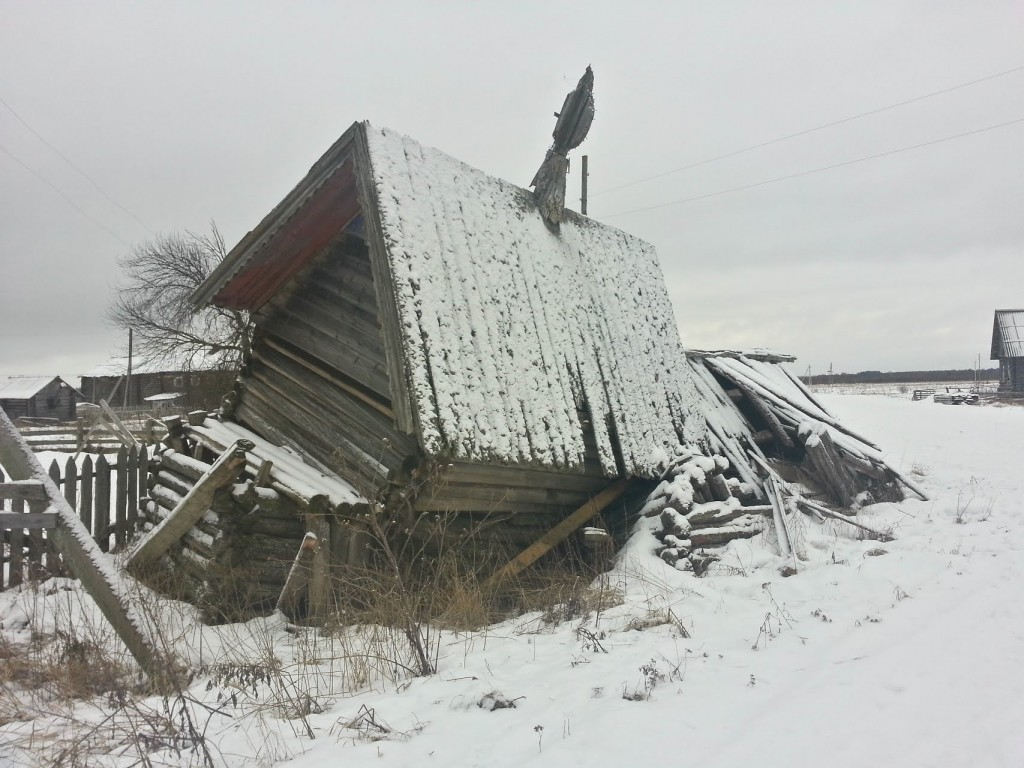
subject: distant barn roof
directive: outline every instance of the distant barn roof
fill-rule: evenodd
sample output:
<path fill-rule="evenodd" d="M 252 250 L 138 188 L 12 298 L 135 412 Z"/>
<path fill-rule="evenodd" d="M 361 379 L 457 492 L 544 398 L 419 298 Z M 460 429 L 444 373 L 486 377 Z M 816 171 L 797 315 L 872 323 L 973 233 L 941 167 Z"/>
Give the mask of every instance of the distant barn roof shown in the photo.
<path fill-rule="evenodd" d="M 990 360 L 1015 357 L 1024 357 L 1024 309 L 1017 309 L 1013 310 L 995 310 Z"/>
<path fill-rule="evenodd" d="M 0 375 L 0 399 L 11 400 L 29 399 L 35 396 L 42 390 L 59 377 L 55 376 L 35 376 L 27 375 L 21 376 L 17 375 L 11 376 Z"/>
<path fill-rule="evenodd" d="M 308 264 L 325 243 L 363 214 L 377 289 L 400 426 L 416 433 L 427 453 L 474 460 L 565 466 L 583 465 L 585 431 L 576 404 L 588 404 L 602 464 L 609 474 L 653 475 L 661 447 L 705 440 L 705 427 L 654 248 L 638 238 L 568 211 L 558 234 L 546 228 L 528 191 L 498 179 L 392 131 L 357 122 L 313 167 L 306 178 L 231 252 L 193 299 L 256 309 Z M 362 207 L 353 206 L 357 186 L 362 195 Z"/>

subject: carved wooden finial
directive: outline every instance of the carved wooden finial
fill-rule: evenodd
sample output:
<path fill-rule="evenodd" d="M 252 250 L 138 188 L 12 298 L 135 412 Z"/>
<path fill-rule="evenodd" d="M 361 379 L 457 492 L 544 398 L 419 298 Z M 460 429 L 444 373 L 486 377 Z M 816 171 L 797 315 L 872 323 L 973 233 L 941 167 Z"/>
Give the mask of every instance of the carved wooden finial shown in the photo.
<path fill-rule="evenodd" d="M 557 228 L 563 217 L 568 166 L 568 152 L 580 145 L 587 135 L 594 118 L 593 73 L 589 65 L 575 89 L 566 96 L 560 112 L 554 113 L 557 120 L 552 136 L 554 140 L 531 184 L 534 188 L 534 196 L 541 213 L 548 223 Z"/>

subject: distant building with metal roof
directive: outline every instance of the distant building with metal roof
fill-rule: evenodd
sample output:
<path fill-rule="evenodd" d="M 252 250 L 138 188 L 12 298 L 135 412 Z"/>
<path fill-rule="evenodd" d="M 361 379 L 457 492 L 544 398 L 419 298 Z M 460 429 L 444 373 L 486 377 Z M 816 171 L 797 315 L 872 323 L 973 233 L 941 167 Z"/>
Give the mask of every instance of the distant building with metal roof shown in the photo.
<path fill-rule="evenodd" d="M 1024 309 L 1014 309 L 1012 310 L 995 310 L 994 318 L 990 359 L 1000 361 L 1000 391 L 1007 392 L 1024 393 Z"/>

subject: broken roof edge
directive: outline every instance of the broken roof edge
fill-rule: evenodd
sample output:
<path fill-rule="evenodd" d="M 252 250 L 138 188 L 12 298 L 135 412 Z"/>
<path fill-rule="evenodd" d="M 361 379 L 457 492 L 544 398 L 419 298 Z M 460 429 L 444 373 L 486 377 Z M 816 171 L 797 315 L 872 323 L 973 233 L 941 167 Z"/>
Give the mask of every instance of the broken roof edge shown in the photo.
<path fill-rule="evenodd" d="M 742 358 L 771 363 L 791 363 L 797 360 L 796 356 L 783 353 L 777 353 L 768 349 L 758 348 L 749 351 L 729 350 L 699 350 L 686 348 L 685 352 L 688 357 L 698 357 L 702 358 L 711 357 Z"/>
<path fill-rule="evenodd" d="M 269 240 L 317 191 L 345 162 L 350 155 L 354 137 L 361 130 L 365 130 L 366 121 L 357 121 L 350 126 L 314 164 L 289 193 L 251 230 L 238 242 L 188 299 L 197 310 L 211 304 L 218 293 L 247 266 Z"/>

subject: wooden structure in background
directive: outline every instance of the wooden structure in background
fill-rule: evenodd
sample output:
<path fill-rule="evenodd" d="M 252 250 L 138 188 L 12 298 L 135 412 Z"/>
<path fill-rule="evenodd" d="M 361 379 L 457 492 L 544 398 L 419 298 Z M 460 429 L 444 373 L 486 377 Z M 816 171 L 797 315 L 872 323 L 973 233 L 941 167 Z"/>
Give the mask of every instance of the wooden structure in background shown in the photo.
<path fill-rule="evenodd" d="M 128 357 L 114 357 L 82 376 L 81 392 L 88 402 L 97 404 L 106 399 L 112 406 L 132 408 L 158 407 L 164 402 L 171 402 L 185 411 L 200 408 L 216 408 L 225 393 L 230 390 L 236 371 L 225 370 L 220 360 L 214 357 L 191 360 L 148 360 L 135 358 L 132 362 L 130 383 L 128 379 Z"/>
<path fill-rule="evenodd" d="M 4 411 L 11 420 L 22 418 L 41 418 L 60 422 L 73 421 L 76 417 L 77 391 L 58 376 L 0 376 L 0 410 Z"/>
<path fill-rule="evenodd" d="M 1007 393 L 1024 394 L 1024 308 L 1014 310 L 996 310 L 994 317 L 990 359 L 999 361 L 1000 370 L 999 391 Z"/>

